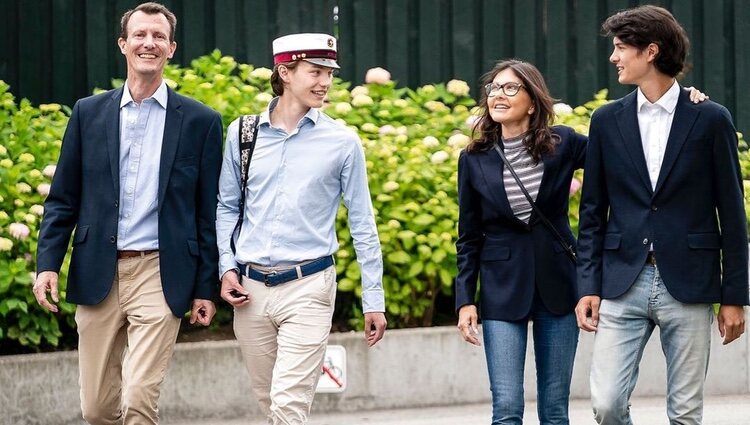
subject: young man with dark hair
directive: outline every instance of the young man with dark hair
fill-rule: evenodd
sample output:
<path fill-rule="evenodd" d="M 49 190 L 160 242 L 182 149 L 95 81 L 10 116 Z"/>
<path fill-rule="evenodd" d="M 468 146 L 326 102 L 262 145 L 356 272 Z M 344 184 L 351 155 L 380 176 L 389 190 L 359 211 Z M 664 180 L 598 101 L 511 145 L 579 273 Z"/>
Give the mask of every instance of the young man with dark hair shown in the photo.
<path fill-rule="evenodd" d="M 727 109 L 713 102 L 691 103 L 674 78 L 684 70 L 689 43 L 685 31 L 667 10 L 653 6 L 643 6 L 616 13 L 603 23 L 604 34 L 613 37 L 614 50 L 609 59 L 617 68 L 619 83 L 638 85 L 634 92 L 597 110 L 592 116 L 580 214 L 578 274 L 579 302 L 575 310 L 580 329 L 596 332 L 591 372 L 592 404 L 598 424 L 630 424 L 629 400 L 636 383 L 643 350 L 655 327 L 660 327 L 660 337 L 667 364 L 667 412 L 671 424 L 700 424 L 702 420 L 704 383 L 709 359 L 713 303 L 720 303 L 717 321 L 724 345 L 736 340 L 744 331 L 744 305 L 748 304 L 748 244 L 742 182 L 738 158 L 736 132 Z"/>
<path fill-rule="evenodd" d="M 256 144 L 250 161 L 244 210 L 240 210 L 241 184 L 240 133 L 253 134 L 246 117 L 240 130 L 239 118 L 229 126 L 221 175 L 217 216 L 217 237 L 220 255 L 221 297 L 235 307 L 234 329 L 251 377 L 253 391 L 270 424 L 306 424 L 320 374 L 331 324 L 337 285 L 333 257 L 338 248 L 335 225 L 337 212 L 342 199 L 348 210 L 350 231 L 361 270 L 365 336 L 368 346 L 374 346 L 383 336 L 386 325 L 382 275 L 382 258 L 367 181 L 364 153 L 358 135 L 319 110 L 331 85 L 334 70 L 338 69 L 335 38 L 325 34 L 292 34 L 273 40 L 274 66 L 271 82 L 276 97 L 259 117 Z M 238 217 L 243 221 L 236 239 L 236 254 L 230 247 Z"/>
<path fill-rule="evenodd" d="M 57 311 L 58 275 L 74 228 L 73 249 L 67 283 L 67 300 L 78 305 L 75 316 L 79 337 L 79 353 L 82 416 L 89 424 L 157 424 L 160 387 L 171 359 L 182 315 L 191 308 L 191 322 L 208 326 L 215 312 L 214 301 L 218 287 L 218 257 L 215 232 L 215 213 L 221 157 L 222 127 L 220 116 L 206 106 L 175 93 L 165 84 L 162 71 L 177 47 L 174 39 L 175 15 L 159 3 L 145 3 L 124 14 L 118 46 L 127 63 L 127 79 L 123 87 L 77 101 L 65 133 L 59 159 L 40 229 L 37 254 L 38 275 L 33 290 L 39 304 L 51 311 Z"/>

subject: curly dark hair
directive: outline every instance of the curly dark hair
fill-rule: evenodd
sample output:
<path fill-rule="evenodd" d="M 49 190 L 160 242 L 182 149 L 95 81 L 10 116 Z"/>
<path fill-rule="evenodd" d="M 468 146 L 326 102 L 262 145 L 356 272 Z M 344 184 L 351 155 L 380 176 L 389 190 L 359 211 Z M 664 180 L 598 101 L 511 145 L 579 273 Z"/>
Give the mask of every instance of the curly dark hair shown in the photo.
<path fill-rule="evenodd" d="M 685 30 L 667 9 L 651 5 L 645 5 L 621 11 L 607 18 L 602 26 L 602 34 L 609 37 L 616 37 L 625 44 L 633 46 L 642 51 L 652 43 L 656 44 L 660 48 L 653 64 L 659 71 L 671 77 L 676 77 L 687 68 L 687 56 L 689 48 L 689 40 Z"/>
<path fill-rule="evenodd" d="M 553 134 L 550 127 L 554 119 L 553 104 L 555 100 L 550 94 L 541 72 L 534 65 L 517 59 L 501 60 L 487 73 L 482 78 L 482 86 L 491 83 L 498 74 L 507 69 L 511 69 L 522 82 L 531 99 L 534 110 L 530 118 L 528 137 L 523 141 L 524 145 L 536 163 L 540 162 L 542 155 L 553 153 L 559 141 L 559 136 Z M 472 141 L 466 148 L 467 152 L 483 151 L 491 149 L 496 142 L 502 139 L 502 127 L 500 123 L 494 121 L 489 113 L 487 93 L 483 92 L 480 103 L 482 107 L 482 113 L 472 129 Z"/>

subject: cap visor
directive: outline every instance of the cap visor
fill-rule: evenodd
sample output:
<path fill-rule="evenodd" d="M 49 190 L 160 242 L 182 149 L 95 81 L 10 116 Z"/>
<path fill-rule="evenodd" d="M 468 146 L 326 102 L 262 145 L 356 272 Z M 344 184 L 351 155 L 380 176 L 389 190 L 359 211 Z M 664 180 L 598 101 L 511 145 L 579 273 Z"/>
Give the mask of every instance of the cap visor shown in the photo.
<path fill-rule="evenodd" d="M 337 64 L 335 60 L 322 58 L 308 58 L 303 60 L 307 61 L 307 62 L 321 66 L 327 67 L 335 69 L 340 69 L 339 65 Z"/>

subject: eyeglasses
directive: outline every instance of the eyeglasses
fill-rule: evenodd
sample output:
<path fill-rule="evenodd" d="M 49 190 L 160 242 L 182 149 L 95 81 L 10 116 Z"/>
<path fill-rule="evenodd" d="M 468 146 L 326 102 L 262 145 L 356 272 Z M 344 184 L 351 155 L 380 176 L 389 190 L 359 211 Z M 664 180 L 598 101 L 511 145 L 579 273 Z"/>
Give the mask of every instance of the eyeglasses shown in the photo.
<path fill-rule="evenodd" d="M 521 88 L 525 88 L 525 86 L 521 84 L 513 82 L 508 82 L 501 85 L 490 83 L 484 86 L 485 91 L 487 96 L 492 97 L 496 96 L 501 90 L 507 97 L 513 97 L 518 93 Z"/>

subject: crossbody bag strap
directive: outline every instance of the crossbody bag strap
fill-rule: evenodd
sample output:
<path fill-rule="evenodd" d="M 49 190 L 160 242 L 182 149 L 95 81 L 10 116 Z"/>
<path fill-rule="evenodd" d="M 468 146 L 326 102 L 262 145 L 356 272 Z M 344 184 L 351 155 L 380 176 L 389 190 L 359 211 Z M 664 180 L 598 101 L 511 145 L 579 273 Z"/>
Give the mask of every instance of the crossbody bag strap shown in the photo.
<path fill-rule="evenodd" d="M 494 148 L 498 153 L 502 160 L 528 201 L 532 209 L 543 223 L 547 226 L 564 249 L 569 258 L 575 263 L 577 258 L 575 252 L 572 247 L 563 237 L 554 226 L 546 217 L 538 207 L 523 184 L 512 166 L 506 157 L 502 149 L 496 144 L 494 144 Z"/>
<path fill-rule="evenodd" d="M 257 137 L 259 116 L 255 115 L 245 115 L 240 117 L 239 126 L 239 144 L 238 142 L 240 157 L 240 189 L 239 216 L 230 240 L 230 245 L 233 253 L 236 253 L 236 249 L 235 240 L 239 235 L 242 225 L 244 215 L 249 168 L 256 143 Z"/>

